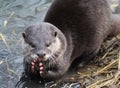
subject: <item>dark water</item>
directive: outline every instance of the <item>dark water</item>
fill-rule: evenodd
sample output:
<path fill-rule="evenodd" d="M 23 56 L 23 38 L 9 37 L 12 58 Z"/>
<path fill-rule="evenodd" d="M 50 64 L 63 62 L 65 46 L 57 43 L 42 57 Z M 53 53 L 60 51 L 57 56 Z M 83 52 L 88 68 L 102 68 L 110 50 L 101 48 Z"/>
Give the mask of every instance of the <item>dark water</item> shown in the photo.
<path fill-rule="evenodd" d="M 1 33 L 3 35 L 3 39 L 0 36 L 0 88 L 14 88 L 15 85 L 18 81 L 23 70 L 23 65 L 22 63 L 23 59 L 21 46 L 21 42 L 22 38 L 21 34 L 28 25 L 35 23 L 40 23 L 43 19 L 45 15 L 45 13 L 50 5 L 50 4 L 52 0 L 0 0 L 0 35 Z M 2 40 L 4 40 L 5 38 L 5 41 Z"/>

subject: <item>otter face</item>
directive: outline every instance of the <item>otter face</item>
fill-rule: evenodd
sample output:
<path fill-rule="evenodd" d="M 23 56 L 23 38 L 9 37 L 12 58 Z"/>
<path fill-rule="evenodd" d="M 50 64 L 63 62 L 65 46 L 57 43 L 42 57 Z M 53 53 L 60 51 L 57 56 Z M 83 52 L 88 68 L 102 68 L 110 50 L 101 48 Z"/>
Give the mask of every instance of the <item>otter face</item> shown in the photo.
<path fill-rule="evenodd" d="M 24 41 L 23 46 L 23 53 L 25 58 L 24 58 L 25 60 L 24 61 L 25 63 L 29 63 L 29 61 L 30 61 L 31 64 L 31 61 L 33 61 L 32 63 L 32 65 L 34 61 L 34 65 L 37 61 L 40 65 L 39 70 L 40 70 L 40 74 L 49 72 L 50 71 L 56 71 L 58 70 L 58 66 L 56 65 L 58 65 L 60 60 L 63 60 L 60 58 L 62 54 L 63 57 L 63 51 L 66 51 L 64 50 L 63 50 L 65 45 L 63 45 L 64 43 L 62 45 L 60 38 L 59 39 L 59 34 L 57 30 L 55 30 L 54 26 L 51 25 L 47 23 L 42 23 L 44 24 L 37 25 L 33 25 L 27 28 L 23 34 Z M 31 58 L 31 60 L 29 60 L 29 59 Z M 34 70 L 33 68 L 32 70 Z"/>
<path fill-rule="evenodd" d="M 60 49 L 61 43 L 58 37 L 57 36 L 57 32 L 54 30 L 50 28 L 52 27 L 47 27 L 43 25 L 41 25 L 37 26 L 37 27 L 33 25 L 26 29 L 25 33 L 23 33 L 23 37 L 26 44 L 28 44 L 27 47 L 29 47 L 30 50 L 28 51 L 31 52 L 37 55 L 42 58 L 44 58 L 44 60 L 51 56 L 52 54 L 56 52 Z"/>

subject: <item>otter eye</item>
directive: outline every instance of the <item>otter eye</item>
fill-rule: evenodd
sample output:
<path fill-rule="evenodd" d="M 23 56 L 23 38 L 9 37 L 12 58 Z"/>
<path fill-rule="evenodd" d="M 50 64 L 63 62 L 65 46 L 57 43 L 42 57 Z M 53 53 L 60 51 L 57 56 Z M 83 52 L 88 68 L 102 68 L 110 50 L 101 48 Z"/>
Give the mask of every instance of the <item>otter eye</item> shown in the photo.
<path fill-rule="evenodd" d="M 35 48 L 36 46 L 34 44 L 30 44 L 32 48 Z"/>
<path fill-rule="evenodd" d="M 50 42 L 46 44 L 46 47 L 48 47 L 52 44 Z"/>
<path fill-rule="evenodd" d="M 25 39 L 26 37 L 26 33 L 22 33 L 23 38 Z"/>
<path fill-rule="evenodd" d="M 45 45 L 48 47 L 51 45 L 47 44 Z"/>
<path fill-rule="evenodd" d="M 54 34 L 55 38 L 57 35 L 57 31 L 55 31 Z"/>
<path fill-rule="evenodd" d="M 49 45 L 51 44 L 46 44 L 47 47 L 51 46 Z"/>
<path fill-rule="evenodd" d="M 31 45 L 32 48 L 35 48 L 35 45 Z"/>

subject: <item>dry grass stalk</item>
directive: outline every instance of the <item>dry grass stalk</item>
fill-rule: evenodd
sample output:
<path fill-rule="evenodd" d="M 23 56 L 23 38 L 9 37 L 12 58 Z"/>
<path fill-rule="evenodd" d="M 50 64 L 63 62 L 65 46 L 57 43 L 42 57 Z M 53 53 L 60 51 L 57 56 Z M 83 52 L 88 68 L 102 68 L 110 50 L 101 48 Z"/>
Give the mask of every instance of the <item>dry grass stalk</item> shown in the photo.
<path fill-rule="evenodd" d="M 102 83 L 105 83 L 105 81 L 110 80 L 111 78 L 107 78 L 107 79 L 101 79 L 101 80 L 99 80 L 98 81 L 86 87 L 86 88 L 100 88 L 100 85 L 97 84 L 102 84 L 103 85 Z M 98 87 L 99 86 L 99 87 Z"/>
<path fill-rule="evenodd" d="M 119 56 L 118 61 L 119 59 L 118 64 L 118 69 L 120 72 L 120 53 L 119 51 Z"/>
<path fill-rule="evenodd" d="M 6 28 L 8 24 L 8 22 L 12 17 L 14 14 L 14 12 L 12 12 L 6 21 L 5 19 L 4 22 L 3 27 Z"/>
<path fill-rule="evenodd" d="M 10 49 L 7 43 L 5 38 L 1 32 L 0 34 L 0 38 L 4 43 L 9 50 L 10 50 Z"/>
<path fill-rule="evenodd" d="M 112 62 L 106 66 L 102 69 L 98 71 L 94 74 L 92 75 L 94 76 L 98 75 L 102 73 L 106 70 L 110 68 L 112 66 L 116 64 L 119 60 L 120 59 L 116 59 L 116 60 Z"/>

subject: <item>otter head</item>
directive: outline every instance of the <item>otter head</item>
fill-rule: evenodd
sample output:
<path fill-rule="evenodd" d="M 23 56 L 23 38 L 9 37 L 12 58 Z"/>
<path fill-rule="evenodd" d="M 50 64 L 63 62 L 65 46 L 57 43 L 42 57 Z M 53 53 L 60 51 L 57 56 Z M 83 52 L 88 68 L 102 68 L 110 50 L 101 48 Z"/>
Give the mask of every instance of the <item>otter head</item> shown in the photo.
<path fill-rule="evenodd" d="M 66 50 L 66 41 L 65 37 L 61 31 L 57 28 L 51 24 L 47 23 L 42 23 L 38 25 L 33 25 L 27 28 L 23 34 L 24 41 L 23 46 L 24 60 L 25 58 L 24 62 L 26 63 L 30 61 L 35 60 L 37 59 L 38 63 L 40 61 L 42 61 L 43 67 L 43 72 L 44 78 L 47 77 L 53 76 L 55 72 L 59 71 L 60 68 L 62 64 L 60 63 L 64 62 L 63 59 L 64 54 Z M 45 74 L 47 75 L 44 75 Z"/>

